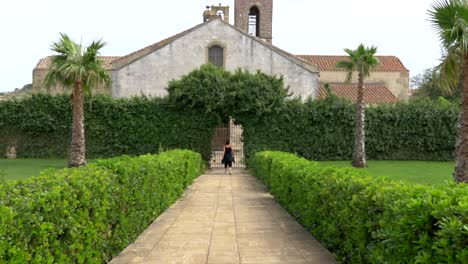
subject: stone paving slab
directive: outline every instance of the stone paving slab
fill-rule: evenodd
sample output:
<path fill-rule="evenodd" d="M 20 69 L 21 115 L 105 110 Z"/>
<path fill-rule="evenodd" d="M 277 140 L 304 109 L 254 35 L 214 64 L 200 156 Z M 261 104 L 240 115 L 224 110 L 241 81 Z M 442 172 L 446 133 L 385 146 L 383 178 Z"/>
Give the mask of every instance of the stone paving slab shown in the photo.
<path fill-rule="evenodd" d="M 249 175 L 244 169 L 234 170 L 232 175 L 225 175 L 222 170 L 211 170 L 194 181 L 181 198 L 154 221 L 138 238 L 135 242 L 126 248 L 109 263 L 113 264 L 153 264 L 253 264 L 288 263 L 321 264 L 336 263 L 334 257 L 281 207 L 267 191 L 264 185 L 255 178 Z"/>

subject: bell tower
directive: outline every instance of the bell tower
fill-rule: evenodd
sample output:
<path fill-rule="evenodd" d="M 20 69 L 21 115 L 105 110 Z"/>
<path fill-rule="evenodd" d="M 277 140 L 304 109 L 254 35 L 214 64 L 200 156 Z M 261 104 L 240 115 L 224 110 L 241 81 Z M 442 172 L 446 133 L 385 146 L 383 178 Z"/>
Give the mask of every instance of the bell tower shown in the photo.
<path fill-rule="evenodd" d="M 267 42 L 272 43 L 272 20 L 273 4 L 273 0 L 235 0 L 235 26 L 251 35 L 258 37 L 267 41 Z"/>

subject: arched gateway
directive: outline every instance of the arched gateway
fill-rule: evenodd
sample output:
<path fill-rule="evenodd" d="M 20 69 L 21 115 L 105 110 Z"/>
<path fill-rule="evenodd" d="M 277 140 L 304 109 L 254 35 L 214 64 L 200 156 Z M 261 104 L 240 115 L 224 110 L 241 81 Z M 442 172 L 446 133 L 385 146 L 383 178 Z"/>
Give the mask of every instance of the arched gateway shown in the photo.
<path fill-rule="evenodd" d="M 225 143 L 228 138 L 232 146 L 233 146 L 234 152 L 235 163 L 233 163 L 233 168 L 245 168 L 244 153 L 243 143 L 242 138 L 242 127 L 239 125 L 235 125 L 232 120 L 228 123 L 223 125 L 216 128 L 214 134 L 212 141 L 212 156 L 210 162 L 210 168 L 221 168 L 225 166 L 221 162 L 223 155 L 223 148 Z"/>

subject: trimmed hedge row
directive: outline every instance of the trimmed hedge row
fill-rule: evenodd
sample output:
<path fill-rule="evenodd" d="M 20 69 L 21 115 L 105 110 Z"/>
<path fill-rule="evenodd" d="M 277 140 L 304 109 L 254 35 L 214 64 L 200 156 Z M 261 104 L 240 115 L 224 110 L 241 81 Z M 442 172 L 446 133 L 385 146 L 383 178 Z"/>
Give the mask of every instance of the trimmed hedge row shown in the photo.
<path fill-rule="evenodd" d="M 244 127 L 244 142 L 246 157 L 253 157 L 257 151 L 274 150 L 295 153 L 308 159 L 317 160 L 352 160 L 354 134 L 355 106 L 350 102 L 332 97 L 323 100 L 308 101 L 304 103 L 296 101 L 288 101 L 279 113 L 264 115 L 261 120 L 241 120 Z M 454 159 L 454 154 L 459 109 L 457 105 L 445 104 L 428 101 L 415 102 L 373 106 L 366 108 L 366 152 L 368 159 L 379 160 L 435 160 L 442 161 Z"/>
<path fill-rule="evenodd" d="M 428 186 L 409 184 L 393 181 L 383 177 L 371 177 L 362 172 L 352 168 L 343 168 L 325 167 L 316 162 L 309 161 L 291 154 L 279 152 L 261 152 L 256 154 L 253 163 L 254 172 L 268 187 L 277 200 L 304 226 L 329 249 L 338 255 L 338 259 L 346 263 L 468 263 L 468 185 Z"/>
<path fill-rule="evenodd" d="M 105 160 L 99 160 L 85 167 L 75 169 L 45 170 L 41 176 L 18 182 L 6 182 L 0 185 L 0 263 L 105 263 L 136 238 L 154 219 L 180 197 L 186 187 L 201 173 L 202 160 L 200 154 L 185 150 L 174 150 L 155 155 L 146 155 L 134 158 L 126 156 Z"/>
<path fill-rule="evenodd" d="M 114 99 L 106 96 L 94 96 L 85 100 L 85 117 L 86 155 L 90 158 L 104 158 L 125 155 L 140 155 L 150 153 L 158 153 L 160 149 L 173 149 L 177 148 L 188 149 L 201 153 L 205 160 L 209 160 L 211 153 L 211 141 L 217 120 L 199 111 L 191 109 L 180 109 L 171 105 L 167 99 L 151 98 Z M 8 145 L 16 145 L 19 158 L 47 158 L 66 157 L 71 138 L 71 106 L 69 97 L 65 95 L 54 96 L 39 94 L 23 100 L 0 102 L 0 153 L 2 157 Z"/>
<path fill-rule="evenodd" d="M 86 143 L 87 157 L 95 158 L 156 153 L 161 149 L 183 148 L 199 152 L 205 160 L 209 160 L 211 155 L 211 140 L 219 118 L 217 114 L 172 104 L 168 98 L 148 98 L 114 99 L 107 97 L 95 96 L 86 101 L 85 109 Z M 294 153 L 309 159 L 320 160 L 350 160 L 352 155 L 355 108 L 351 102 L 331 97 L 325 99 L 304 102 L 289 100 L 279 107 L 268 105 L 269 111 L 264 110 L 260 116 L 255 115 L 239 106 L 233 118 L 244 127 L 244 151 L 248 160 L 258 151 L 269 150 L 276 150 Z M 381 160 L 453 160 L 459 110 L 458 106 L 427 101 L 374 106 L 366 109 L 366 151 L 368 159 Z M 0 155 L 10 145 L 17 146 L 18 157 L 48 158 L 53 157 L 66 157 L 71 135 L 71 107 L 67 96 L 34 95 L 32 98 L 19 101 L 0 101 Z"/>

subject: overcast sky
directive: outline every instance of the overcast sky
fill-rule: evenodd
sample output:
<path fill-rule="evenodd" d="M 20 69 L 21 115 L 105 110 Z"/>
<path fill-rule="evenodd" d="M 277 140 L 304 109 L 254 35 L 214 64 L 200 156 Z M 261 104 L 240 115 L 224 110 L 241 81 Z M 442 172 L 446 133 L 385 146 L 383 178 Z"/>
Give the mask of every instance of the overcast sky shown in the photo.
<path fill-rule="evenodd" d="M 108 44 L 100 53 L 105 56 L 122 56 L 185 30 L 202 22 L 202 14 L 207 4 L 217 4 L 221 1 L 201 0 L 180 0 L 172 1 L 140 0 L 82 0 L 78 1 L 56 0 L 21 0 L 7 1 L 1 0 L 0 5 L 0 91 L 10 91 L 32 82 L 32 70 L 40 58 L 51 55 L 50 47 L 51 43 L 58 40 L 60 31 L 66 33 L 76 41 L 88 44 L 95 39 L 103 38 Z M 436 65 L 440 57 L 440 47 L 437 37 L 428 21 L 427 10 L 433 2 L 432 0 L 333 0 L 320 1 L 301 0 L 275 0 L 274 4 L 273 23 L 273 44 L 293 54 L 330 55 L 344 55 L 343 48 L 355 48 L 361 43 L 378 46 L 378 55 L 397 55 L 409 70 L 411 76 L 421 73 L 424 69 Z M 234 23 L 234 0 L 220 2 L 231 7 L 231 24 Z"/>

